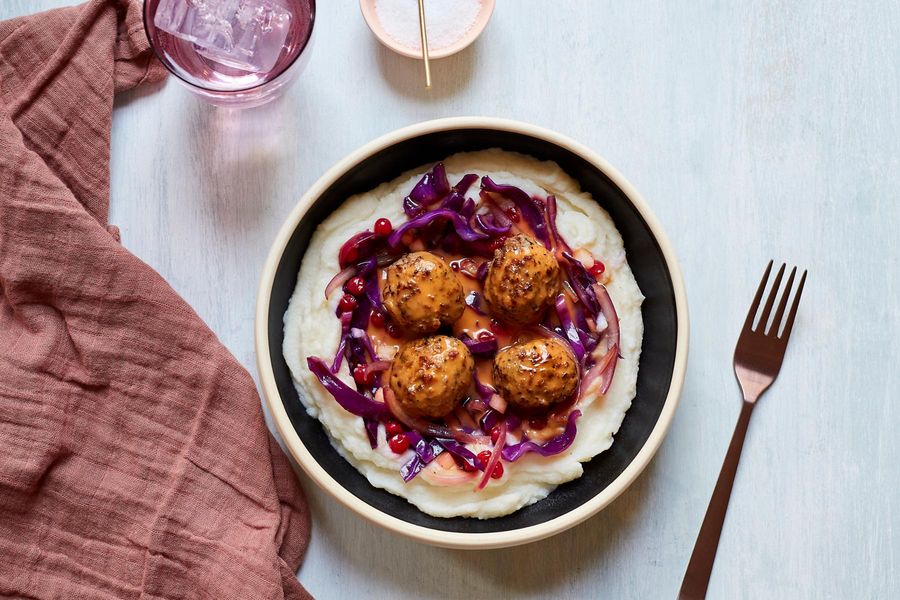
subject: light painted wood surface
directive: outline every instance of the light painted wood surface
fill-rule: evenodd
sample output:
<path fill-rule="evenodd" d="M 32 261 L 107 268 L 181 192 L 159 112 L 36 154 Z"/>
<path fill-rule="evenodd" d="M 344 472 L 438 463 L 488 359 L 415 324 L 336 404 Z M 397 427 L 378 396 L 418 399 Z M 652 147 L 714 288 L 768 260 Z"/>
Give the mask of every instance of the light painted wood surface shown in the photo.
<path fill-rule="evenodd" d="M 301 194 L 327 167 L 364 142 L 397 127 L 435 117 L 474 114 L 519 118 L 569 134 L 605 155 L 641 190 L 665 225 L 682 260 L 691 308 L 692 330 L 690 367 L 681 407 L 660 453 L 634 486 L 598 517 L 558 537 L 522 548 L 488 552 L 446 551 L 407 542 L 353 516 L 305 480 L 314 516 L 314 536 L 299 578 L 319 598 L 594 598 L 674 598 L 739 411 L 739 393 L 731 371 L 731 355 L 740 324 L 766 261 L 772 257 L 810 268 L 810 276 L 784 369 L 753 417 L 711 583 L 710 598 L 900 598 L 900 265 L 900 4 L 889 0 L 836 2 L 764 0 L 725 2 L 501 1 L 481 40 L 462 54 L 433 63 L 434 89 L 424 91 L 420 63 L 390 54 L 372 39 L 353 0 L 320 1 L 314 52 L 308 71 L 282 102 L 249 112 L 225 112 L 200 103 L 172 80 L 156 91 L 143 89 L 118 99 L 112 141 L 112 221 L 121 227 L 124 244 L 160 272 L 195 307 L 242 363 L 255 373 L 251 324 L 258 273 L 278 225 Z M 52 0 L 2 0 L 0 19 L 66 3 Z"/>

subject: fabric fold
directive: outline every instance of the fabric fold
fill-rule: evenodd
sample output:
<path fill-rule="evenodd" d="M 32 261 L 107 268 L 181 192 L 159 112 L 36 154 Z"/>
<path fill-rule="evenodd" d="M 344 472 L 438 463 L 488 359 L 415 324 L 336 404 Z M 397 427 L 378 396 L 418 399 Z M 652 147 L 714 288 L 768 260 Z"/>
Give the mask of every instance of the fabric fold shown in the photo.
<path fill-rule="evenodd" d="M 309 540 L 309 511 L 290 464 L 267 430 L 254 381 L 190 308 L 155 271 L 118 244 L 118 229 L 108 224 L 110 128 L 114 93 L 163 79 L 164 68 L 153 58 L 144 35 L 139 2 L 93 0 L 83 5 L 0 22 L 0 455 L 0 595 L 40 598 L 309 598 L 294 576 Z"/>

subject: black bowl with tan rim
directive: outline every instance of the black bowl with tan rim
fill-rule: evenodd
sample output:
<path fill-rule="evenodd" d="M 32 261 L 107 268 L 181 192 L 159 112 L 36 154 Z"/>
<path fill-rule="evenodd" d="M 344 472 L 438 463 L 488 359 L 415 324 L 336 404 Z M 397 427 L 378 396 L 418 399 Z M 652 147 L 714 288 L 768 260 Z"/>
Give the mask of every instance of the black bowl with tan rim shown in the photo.
<path fill-rule="evenodd" d="M 646 202 L 624 177 L 596 153 L 568 138 L 545 129 L 518 122 L 491 118 L 453 118 L 425 122 L 392 132 L 356 150 L 325 173 L 291 211 L 276 238 L 265 263 L 258 295 L 255 331 L 258 365 L 262 388 L 278 431 L 297 462 L 318 485 L 351 510 L 383 527 L 425 543 L 458 548 L 491 548 L 516 545 L 544 538 L 578 524 L 604 508 L 629 486 L 652 458 L 666 434 L 679 399 L 686 368 L 688 344 L 688 311 L 681 273 L 669 241 Z M 547 498 L 506 516 L 489 519 L 431 517 L 400 497 L 375 487 L 334 449 L 320 423 L 306 413 L 282 353 L 285 313 L 294 290 L 300 266 L 314 230 L 345 198 L 368 191 L 402 173 L 456 153 L 497 147 L 556 162 L 610 214 L 624 241 L 629 264 L 645 299 L 642 308 L 644 331 L 636 395 L 611 448 L 584 464 L 584 475 L 555 489 Z"/>

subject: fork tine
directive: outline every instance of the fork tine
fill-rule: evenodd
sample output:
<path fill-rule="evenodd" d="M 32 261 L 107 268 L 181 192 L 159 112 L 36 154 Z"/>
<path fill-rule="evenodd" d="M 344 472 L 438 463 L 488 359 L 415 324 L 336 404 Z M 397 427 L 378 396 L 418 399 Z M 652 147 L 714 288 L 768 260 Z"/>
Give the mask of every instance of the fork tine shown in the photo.
<path fill-rule="evenodd" d="M 786 265 L 783 263 L 776 276 L 769 294 L 758 324 L 757 331 L 765 332 L 767 323 L 776 298 Z"/>
<path fill-rule="evenodd" d="M 777 336 L 787 303 L 792 287 L 797 269 L 797 266 L 793 267 L 788 280 L 782 293 L 782 296 L 771 326 L 766 335 L 772 335 Z"/>
<path fill-rule="evenodd" d="M 805 269 L 800 280 L 798 288 L 788 316 L 784 331 L 781 337 L 786 345 L 790 336 L 799 304 L 807 273 Z"/>
<path fill-rule="evenodd" d="M 773 259 L 768 264 L 748 313 L 744 324 L 743 331 L 748 333 L 752 328 L 753 321 L 759 306 L 760 301 L 770 274 L 774 261 Z"/>

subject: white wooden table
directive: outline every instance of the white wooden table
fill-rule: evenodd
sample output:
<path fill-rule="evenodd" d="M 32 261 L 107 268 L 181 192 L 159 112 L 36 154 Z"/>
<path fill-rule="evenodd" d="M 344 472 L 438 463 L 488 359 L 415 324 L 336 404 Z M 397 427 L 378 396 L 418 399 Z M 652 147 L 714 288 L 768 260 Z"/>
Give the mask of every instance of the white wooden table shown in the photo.
<path fill-rule="evenodd" d="M 486 552 L 451 551 L 422 546 L 385 532 L 336 505 L 304 478 L 314 517 L 313 539 L 299 577 L 317 597 L 414 598 L 674 598 L 739 411 L 739 393 L 731 371 L 732 347 L 763 267 L 770 257 L 809 267 L 810 274 L 784 370 L 754 414 L 710 587 L 711 598 L 900 598 L 900 241 L 900 4 L 891 0 L 832 2 L 769 0 L 722 2 L 501 0 L 483 37 L 463 54 L 433 63 L 434 90 L 423 90 L 421 65 L 381 48 L 367 30 L 354 0 L 320 1 L 313 59 L 299 83 L 279 103 L 249 112 L 222 112 L 198 101 L 172 79 L 158 90 L 142 89 L 117 100 L 112 143 L 112 222 L 120 226 L 124 245 L 159 271 L 187 299 L 243 364 L 255 373 L 252 327 L 258 273 L 279 224 L 305 189 L 329 166 L 356 147 L 383 133 L 417 121 L 452 115 L 496 115 L 533 122 L 573 136 L 606 156 L 641 190 L 669 232 L 685 271 L 692 324 L 690 366 L 683 398 L 669 435 L 651 466 L 624 495 L 592 521 L 552 539 L 516 549 Z M 65 0 L 2 0 L 0 19 L 65 4 Z"/>

